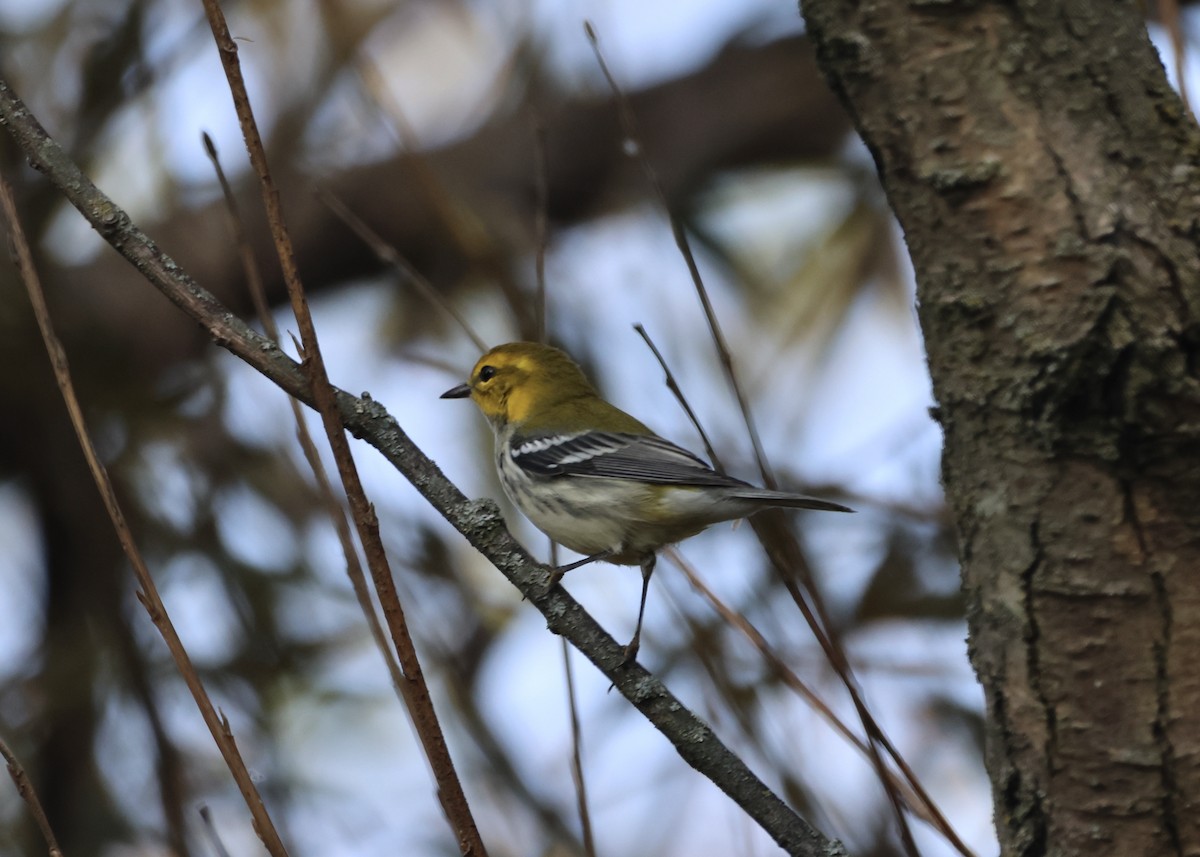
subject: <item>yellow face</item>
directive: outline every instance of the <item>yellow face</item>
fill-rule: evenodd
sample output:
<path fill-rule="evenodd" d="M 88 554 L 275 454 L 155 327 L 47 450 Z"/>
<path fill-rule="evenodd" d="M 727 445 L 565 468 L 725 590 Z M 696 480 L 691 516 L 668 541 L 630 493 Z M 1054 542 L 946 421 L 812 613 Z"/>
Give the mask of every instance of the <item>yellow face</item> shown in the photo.
<path fill-rule="evenodd" d="M 476 364 L 467 383 L 447 391 L 441 398 L 471 398 L 492 424 L 524 423 L 535 407 L 545 408 L 567 397 L 594 390 L 578 366 L 567 354 L 553 347 L 527 342 L 518 342 L 497 346 L 482 356 Z"/>

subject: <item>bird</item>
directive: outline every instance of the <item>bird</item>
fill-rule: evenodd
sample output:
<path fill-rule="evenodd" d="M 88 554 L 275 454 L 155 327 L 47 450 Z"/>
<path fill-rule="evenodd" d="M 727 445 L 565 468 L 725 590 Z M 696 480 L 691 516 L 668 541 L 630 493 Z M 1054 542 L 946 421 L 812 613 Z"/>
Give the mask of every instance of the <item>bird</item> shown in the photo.
<path fill-rule="evenodd" d="M 625 665 L 637 659 L 649 584 L 659 549 L 696 535 L 714 523 L 744 518 L 765 509 L 778 507 L 852 513 L 850 508 L 831 501 L 759 487 L 718 472 L 697 455 L 661 437 L 636 418 L 605 401 L 577 363 L 562 349 L 534 342 L 512 342 L 494 347 L 479 358 L 466 381 L 441 394 L 441 399 L 471 399 L 489 423 L 495 438 L 495 463 L 503 489 L 514 505 L 546 536 L 585 558 L 552 569 L 547 592 L 569 571 L 596 561 L 641 567 L 642 585 L 636 629 L 624 652 Z"/>

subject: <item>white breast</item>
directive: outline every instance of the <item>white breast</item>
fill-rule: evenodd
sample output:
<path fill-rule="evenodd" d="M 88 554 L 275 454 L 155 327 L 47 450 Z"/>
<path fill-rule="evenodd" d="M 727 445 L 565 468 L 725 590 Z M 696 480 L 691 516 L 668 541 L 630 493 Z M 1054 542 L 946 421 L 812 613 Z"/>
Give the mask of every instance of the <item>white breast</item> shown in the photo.
<path fill-rule="evenodd" d="M 628 547 L 628 510 L 644 503 L 648 490 L 646 486 L 625 480 L 574 478 L 547 478 L 531 477 L 514 463 L 508 453 L 508 444 L 498 443 L 497 464 L 502 484 L 509 498 L 535 526 L 553 540 L 574 551 L 587 555 L 608 551 L 619 552 Z"/>

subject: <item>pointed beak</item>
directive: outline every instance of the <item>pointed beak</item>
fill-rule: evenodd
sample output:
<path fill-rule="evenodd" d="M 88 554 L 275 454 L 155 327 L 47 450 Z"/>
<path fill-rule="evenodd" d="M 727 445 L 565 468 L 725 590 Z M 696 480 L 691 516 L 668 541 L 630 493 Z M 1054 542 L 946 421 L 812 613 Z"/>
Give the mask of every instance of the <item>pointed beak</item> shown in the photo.
<path fill-rule="evenodd" d="M 440 399 L 459 399 L 469 397 L 471 391 L 469 385 L 464 383 L 452 388 L 441 395 Z"/>

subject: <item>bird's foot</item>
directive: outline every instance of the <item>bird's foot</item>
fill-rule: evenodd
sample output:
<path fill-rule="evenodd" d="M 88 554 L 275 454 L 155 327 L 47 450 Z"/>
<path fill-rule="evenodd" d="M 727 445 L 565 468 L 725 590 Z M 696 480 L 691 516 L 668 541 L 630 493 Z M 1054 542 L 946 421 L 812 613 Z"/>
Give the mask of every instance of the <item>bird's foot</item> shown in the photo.
<path fill-rule="evenodd" d="M 568 569 L 560 566 L 552 569 L 548 576 L 547 581 L 542 593 L 544 595 L 548 594 L 562 579 Z"/>
<path fill-rule="evenodd" d="M 636 660 L 640 647 L 639 635 L 635 636 L 625 648 L 621 665 L 623 667 L 627 667 L 636 662 Z"/>
<path fill-rule="evenodd" d="M 562 578 L 567 572 L 596 561 L 606 559 L 612 555 L 612 551 L 604 551 L 585 557 L 580 560 L 557 567 L 552 569 L 547 581 L 543 594 L 548 594 L 553 587 L 560 582 Z"/>

